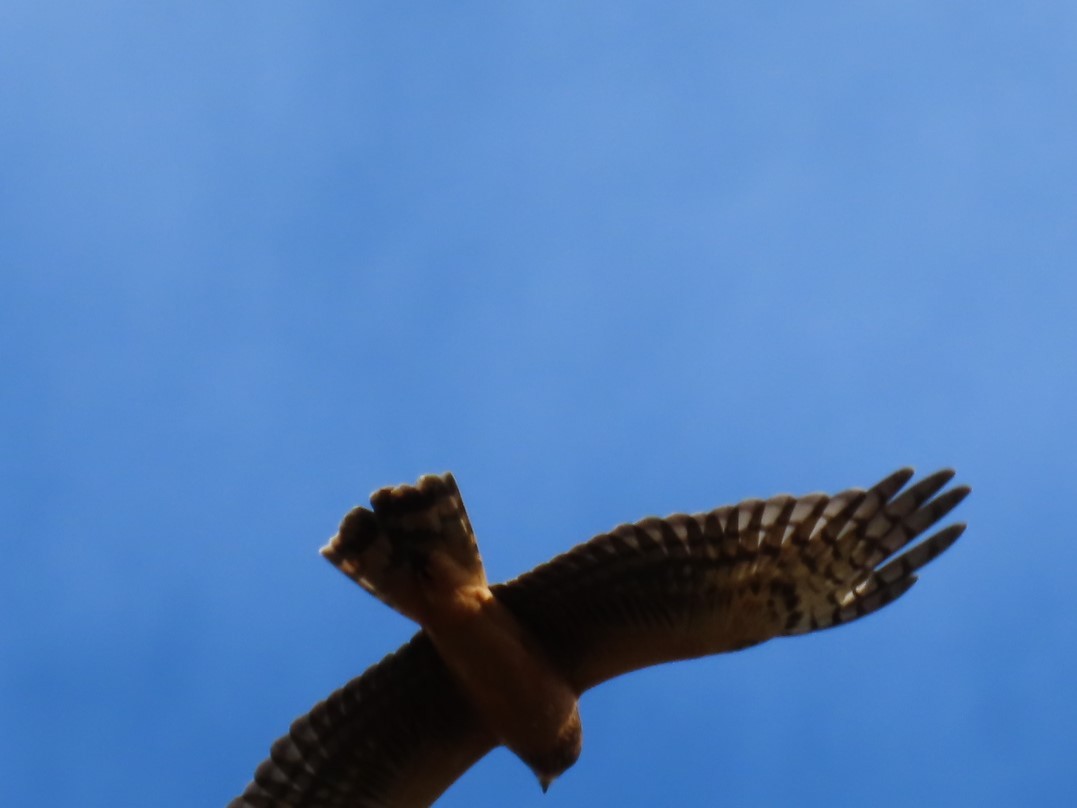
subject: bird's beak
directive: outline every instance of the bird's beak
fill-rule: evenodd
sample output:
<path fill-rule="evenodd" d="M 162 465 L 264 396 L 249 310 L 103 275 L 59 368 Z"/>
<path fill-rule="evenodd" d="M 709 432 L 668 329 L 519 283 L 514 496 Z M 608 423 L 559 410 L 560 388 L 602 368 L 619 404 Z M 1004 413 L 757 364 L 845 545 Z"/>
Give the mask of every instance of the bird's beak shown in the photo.
<path fill-rule="evenodd" d="M 326 544 L 319 549 L 319 554 L 328 559 L 333 554 L 332 546 L 334 542 L 338 537 L 339 534 L 334 534 L 326 543 Z"/>
<path fill-rule="evenodd" d="M 544 794 L 547 792 L 550 785 L 555 778 L 547 776 L 541 776 L 539 780 L 542 791 Z"/>

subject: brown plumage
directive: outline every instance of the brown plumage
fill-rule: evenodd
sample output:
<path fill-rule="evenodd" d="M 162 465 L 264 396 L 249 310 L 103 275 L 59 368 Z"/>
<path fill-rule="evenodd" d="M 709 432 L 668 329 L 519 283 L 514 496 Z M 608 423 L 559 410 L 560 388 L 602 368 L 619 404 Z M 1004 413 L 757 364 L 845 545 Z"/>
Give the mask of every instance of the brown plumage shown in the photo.
<path fill-rule="evenodd" d="M 915 572 L 950 546 L 962 534 L 964 524 L 952 524 L 908 549 L 910 543 L 955 507 L 970 491 L 965 485 L 940 493 L 954 474 L 944 469 L 903 490 L 914 472 L 902 468 L 866 491 L 854 488 L 835 495 L 778 496 L 691 515 L 679 514 L 617 527 L 507 583 L 489 587 L 470 524 L 452 474 L 424 476 L 416 485 L 381 489 L 371 497 L 372 510 L 357 508 L 348 514 L 322 554 L 371 593 L 423 626 L 412 640 L 296 721 L 230 808 L 363 808 L 429 805 L 470 766 L 497 745 L 506 745 L 533 769 L 544 789 L 579 757 L 582 733 L 576 699 L 586 690 L 614 676 L 651 665 L 745 648 L 775 637 L 807 633 L 856 620 L 899 598 L 916 582 Z"/>

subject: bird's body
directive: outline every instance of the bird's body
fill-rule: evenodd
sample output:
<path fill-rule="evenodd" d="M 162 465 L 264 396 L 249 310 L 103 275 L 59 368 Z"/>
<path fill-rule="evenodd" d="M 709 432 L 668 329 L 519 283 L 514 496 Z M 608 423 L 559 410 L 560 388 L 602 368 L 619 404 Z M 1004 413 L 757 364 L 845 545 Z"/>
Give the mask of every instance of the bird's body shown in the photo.
<path fill-rule="evenodd" d="M 469 595 L 465 607 L 455 604 L 443 610 L 433 610 L 424 630 L 481 720 L 498 742 L 508 747 L 533 768 L 545 785 L 563 770 L 562 761 L 573 762 L 579 756 L 581 728 L 577 705 L 578 695 L 551 663 L 533 638 L 486 587 Z"/>
<path fill-rule="evenodd" d="M 578 759 L 583 738 L 577 700 L 584 691 L 616 675 L 650 665 L 744 648 L 778 636 L 804 633 L 857 619 L 896 599 L 915 582 L 914 572 L 952 544 L 965 526 L 953 525 L 893 557 L 968 495 L 964 486 L 939 494 L 953 472 L 937 472 L 898 494 L 913 474 L 906 469 L 891 475 L 870 489 L 749 501 L 704 513 L 647 519 L 606 533 L 506 584 L 489 586 L 468 517 L 452 475 L 424 476 L 416 485 L 382 489 L 371 496 L 372 509 L 354 508 L 322 552 L 338 568 L 384 602 L 416 621 L 423 629 L 411 642 L 296 721 L 230 808 L 394 808 L 429 805 L 468 767 L 497 745 L 505 745 L 530 766 L 544 788 Z"/>

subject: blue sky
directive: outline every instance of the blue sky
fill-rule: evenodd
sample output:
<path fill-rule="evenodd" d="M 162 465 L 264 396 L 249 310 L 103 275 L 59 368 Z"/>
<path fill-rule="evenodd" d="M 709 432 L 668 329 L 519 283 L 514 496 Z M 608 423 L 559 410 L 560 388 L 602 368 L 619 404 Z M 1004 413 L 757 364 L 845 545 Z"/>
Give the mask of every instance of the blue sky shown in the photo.
<path fill-rule="evenodd" d="M 850 805 L 1065 804 L 1077 725 L 1073 519 L 1077 402 L 1077 8 L 1064 2 L 742 4 L 540 3 L 6 3 L 0 14 L 0 419 L 0 514 L 5 562 L 0 568 L 1 805 L 211 807 L 233 797 L 292 718 L 411 636 L 412 627 L 333 570 L 315 552 L 346 510 L 380 486 L 451 468 L 458 476 L 492 579 L 505 579 L 619 522 L 772 494 L 868 484 L 899 465 L 954 466 L 975 491 L 958 513 L 970 530 L 901 603 L 847 629 L 627 676 L 584 697 L 585 753 L 544 798 L 525 767 L 503 750 L 485 759 L 445 795 L 444 806 Z"/>

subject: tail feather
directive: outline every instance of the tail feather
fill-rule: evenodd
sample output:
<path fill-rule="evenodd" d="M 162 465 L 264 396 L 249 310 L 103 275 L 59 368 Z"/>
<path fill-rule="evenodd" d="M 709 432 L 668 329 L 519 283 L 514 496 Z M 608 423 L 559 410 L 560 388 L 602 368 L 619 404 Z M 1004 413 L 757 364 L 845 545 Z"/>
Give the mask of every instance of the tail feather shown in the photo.
<path fill-rule="evenodd" d="M 326 559 L 370 593 L 398 611 L 421 622 L 425 610 L 435 595 L 463 585 L 487 585 L 475 538 L 455 480 L 450 473 L 422 476 L 416 484 L 381 488 L 370 496 L 372 510 L 358 506 L 346 515 L 337 533 L 320 552 Z"/>

